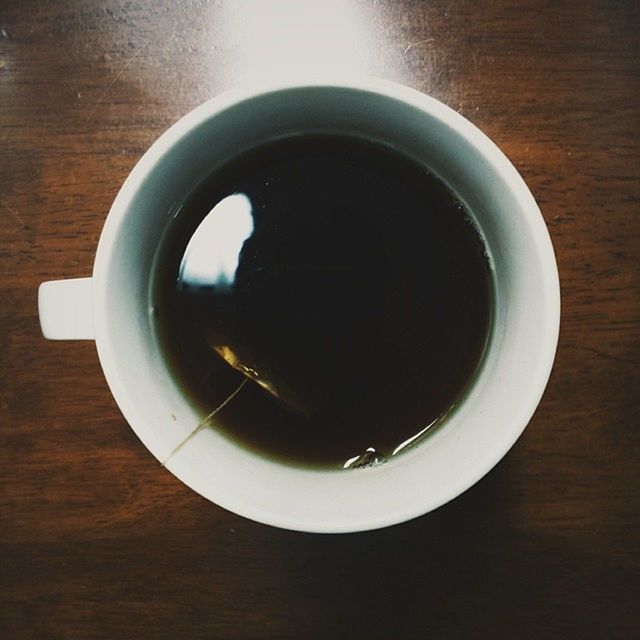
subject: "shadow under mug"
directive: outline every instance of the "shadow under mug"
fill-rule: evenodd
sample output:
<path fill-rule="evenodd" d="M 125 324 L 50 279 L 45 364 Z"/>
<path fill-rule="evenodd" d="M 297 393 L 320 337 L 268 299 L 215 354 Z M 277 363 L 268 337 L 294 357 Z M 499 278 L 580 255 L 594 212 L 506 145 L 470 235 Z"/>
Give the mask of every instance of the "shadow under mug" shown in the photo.
<path fill-rule="evenodd" d="M 46 282 L 39 288 L 39 311 L 43 334 L 49 339 L 94 339 L 107 382 L 125 418 L 151 453 L 184 483 L 208 499 L 236 513 L 273 526 L 313 532 L 346 532 L 379 528 L 420 516 L 457 496 L 485 475 L 506 453 L 525 428 L 539 402 L 550 373 L 558 340 L 560 301 L 558 274 L 551 241 L 538 207 L 520 175 L 496 145 L 466 119 L 433 98 L 399 84 L 375 79 L 279 83 L 228 92 L 203 104 L 177 122 L 155 142 L 135 166 L 114 201 L 100 237 L 92 278 Z M 279 135 L 306 132 L 345 133 L 388 144 L 422 163 L 451 186 L 473 215 L 487 246 L 493 272 L 495 297 L 490 341 L 481 369 L 463 402 L 446 418 L 446 422 L 418 445 L 377 467 L 342 471 L 303 469 L 260 457 L 211 428 L 202 429 L 173 455 L 175 448 L 190 435 L 203 418 L 181 392 L 162 357 L 150 322 L 150 287 L 154 257 L 174 206 L 214 167 L 242 151 Z"/>

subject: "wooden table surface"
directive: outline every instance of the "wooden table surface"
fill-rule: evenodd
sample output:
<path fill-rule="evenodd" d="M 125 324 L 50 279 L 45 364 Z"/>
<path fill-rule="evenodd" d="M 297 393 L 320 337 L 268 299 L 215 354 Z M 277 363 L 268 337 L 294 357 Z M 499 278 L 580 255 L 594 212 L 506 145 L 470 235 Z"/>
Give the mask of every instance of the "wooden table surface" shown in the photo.
<path fill-rule="evenodd" d="M 64 639 L 69 638 L 639 638 L 640 268 L 640 73 L 640 6 L 634 1 L 506 2 L 319 0 L 315 2 L 75 0 L 4 1 L 0 13 L 0 638 Z M 396 79 L 434 95 L 473 121 L 500 145 L 522 173 L 540 204 L 556 249 L 562 286 L 563 318 L 557 360 L 545 396 L 527 431 L 497 468 L 459 499 L 417 521 L 370 533 L 336 536 L 301 534 L 254 524 L 204 501 L 158 465 L 126 424 L 108 391 L 92 342 L 46 342 L 39 333 L 36 290 L 42 280 L 89 275 L 102 223 L 119 186 L 149 144 L 178 117 L 227 87 L 288 67 L 363 72 Z"/>

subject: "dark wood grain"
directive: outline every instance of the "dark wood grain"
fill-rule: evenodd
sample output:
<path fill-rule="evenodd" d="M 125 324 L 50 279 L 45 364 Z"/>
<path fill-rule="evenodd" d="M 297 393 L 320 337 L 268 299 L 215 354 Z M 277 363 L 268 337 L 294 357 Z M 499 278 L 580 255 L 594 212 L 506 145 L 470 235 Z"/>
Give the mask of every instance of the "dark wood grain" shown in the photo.
<path fill-rule="evenodd" d="M 633 1 L 420 2 L 414 1 L 246 2 L 59 1 L 37 0 L 0 4 L 0 638 L 80 638 L 639 638 L 640 270 L 640 37 L 640 7 Z M 104 217 L 117 189 L 147 146 L 174 120 L 221 89 L 268 72 L 270 67 L 295 63 L 309 69 L 334 67 L 398 79 L 445 101 L 485 130 L 509 154 L 537 197 L 556 247 L 562 285 L 563 319 L 557 360 L 546 394 L 526 433 L 503 462 L 464 496 L 424 518 L 383 531 L 345 536 L 307 535 L 267 528 L 227 513 L 189 491 L 152 459 L 121 417 L 103 380 L 93 343 L 47 343 L 39 333 L 35 293 L 41 280 L 88 275 Z"/>

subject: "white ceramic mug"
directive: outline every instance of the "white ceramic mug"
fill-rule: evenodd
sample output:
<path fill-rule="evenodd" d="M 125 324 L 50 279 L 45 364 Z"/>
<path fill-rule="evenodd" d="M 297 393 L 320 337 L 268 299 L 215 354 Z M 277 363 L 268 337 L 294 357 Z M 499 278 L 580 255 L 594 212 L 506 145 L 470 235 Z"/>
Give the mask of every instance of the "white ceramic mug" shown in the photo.
<path fill-rule="evenodd" d="M 39 311 L 43 334 L 49 339 L 95 339 L 103 372 L 122 412 L 147 449 L 179 479 L 206 498 L 238 514 L 279 527 L 316 532 L 346 532 L 383 527 L 419 516 L 454 498 L 479 480 L 502 458 L 523 431 L 540 400 L 552 366 L 558 337 L 560 304 L 558 275 L 550 237 L 534 199 L 513 165 L 487 137 L 461 115 L 418 91 L 387 81 L 366 79 L 354 81 L 292 82 L 226 93 L 200 106 L 176 123 L 154 143 L 131 172 L 113 203 L 100 238 L 92 278 L 42 283 L 39 292 Z M 150 323 L 149 292 L 154 256 L 173 209 L 211 168 L 243 150 L 284 132 L 342 132 L 384 142 L 420 161 L 445 180 L 470 209 L 486 242 L 493 267 L 495 298 L 492 332 L 481 370 L 464 400 L 442 425 L 417 446 L 377 467 L 342 471 L 299 469 L 258 456 L 211 428 L 203 429 L 175 454 L 171 455 L 202 418 L 183 396 L 161 356 Z"/>

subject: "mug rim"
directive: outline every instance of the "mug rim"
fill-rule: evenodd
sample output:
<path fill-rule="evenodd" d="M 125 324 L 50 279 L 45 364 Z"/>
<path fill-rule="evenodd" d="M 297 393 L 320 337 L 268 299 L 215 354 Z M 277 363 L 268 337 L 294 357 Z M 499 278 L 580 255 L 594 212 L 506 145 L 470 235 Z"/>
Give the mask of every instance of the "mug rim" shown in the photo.
<path fill-rule="evenodd" d="M 195 127 L 229 107 L 264 94 L 301 88 L 353 89 L 380 95 L 406 103 L 425 111 L 458 133 L 486 158 L 493 168 L 501 175 L 521 207 L 535 223 L 527 239 L 541 255 L 544 268 L 545 323 L 547 327 L 543 362 L 536 380 L 532 381 L 528 396 L 519 400 L 519 416 L 514 416 L 510 442 L 507 447 L 497 447 L 491 460 L 487 460 L 478 473 L 443 492 L 435 504 L 416 504 L 413 510 L 388 518 L 374 518 L 369 522 L 339 522 L 323 523 L 284 518 L 246 504 L 240 506 L 213 498 L 216 504 L 257 521 L 284 528 L 316 532 L 347 532 L 373 529 L 387 526 L 414 518 L 442 505 L 464 492 L 490 471 L 504 456 L 525 429 L 539 403 L 551 373 L 558 341 L 560 317 L 560 293 L 557 266 L 550 237 L 539 208 L 521 176 L 501 150 L 481 131 L 464 117 L 434 98 L 396 82 L 374 78 L 316 79 L 269 82 L 243 89 L 232 89 L 205 102 L 181 118 L 156 140 L 136 164 L 122 186 L 112 205 L 99 240 L 93 272 L 95 339 L 101 365 L 114 398 L 127 421 L 149 450 L 158 458 L 158 454 L 139 431 L 146 418 L 131 401 L 118 372 L 119 364 L 107 330 L 106 297 L 106 281 L 110 266 L 111 250 L 121 222 L 129 213 L 129 205 L 143 181 L 150 175 L 161 158 L 171 151 L 172 147 Z M 169 465 L 169 470 L 191 488 L 203 493 Z"/>

